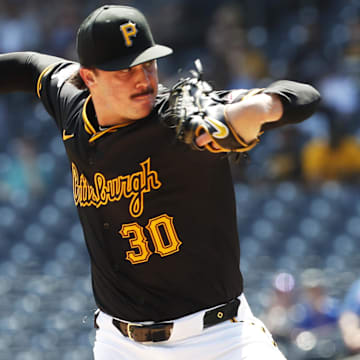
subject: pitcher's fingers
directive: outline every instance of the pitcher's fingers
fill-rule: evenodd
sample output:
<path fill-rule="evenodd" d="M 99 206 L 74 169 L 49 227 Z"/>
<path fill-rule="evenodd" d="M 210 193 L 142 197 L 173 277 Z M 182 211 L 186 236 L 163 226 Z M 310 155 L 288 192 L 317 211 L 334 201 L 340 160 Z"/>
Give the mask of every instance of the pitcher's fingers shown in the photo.
<path fill-rule="evenodd" d="M 207 144 L 212 141 L 212 140 L 211 136 L 207 133 L 204 133 L 202 134 L 196 138 L 196 144 L 200 147 L 201 147 Z"/>

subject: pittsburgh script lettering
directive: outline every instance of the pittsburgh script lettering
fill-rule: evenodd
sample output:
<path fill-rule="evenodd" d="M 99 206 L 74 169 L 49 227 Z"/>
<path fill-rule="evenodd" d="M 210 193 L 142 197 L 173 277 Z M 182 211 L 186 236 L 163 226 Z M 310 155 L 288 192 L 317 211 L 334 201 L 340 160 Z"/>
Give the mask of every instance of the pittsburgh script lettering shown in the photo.
<path fill-rule="evenodd" d="M 138 217 L 142 214 L 144 207 L 144 194 L 153 190 L 159 189 L 162 185 L 158 178 L 158 172 L 151 170 L 150 158 L 140 163 L 141 171 L 107 180 L 102 173 L 98 172 L 94 174 L 93 179 L 94 185 L 90 185 L 84 174 L 79 174 L 76 164 L 72 163 L 73 192 L 75 205 L 81 207 L 92 206 L 99 207 L 108 203 L 118 201 L 125 198 L 130 199 L 129 212 L 132 217 Z"/>

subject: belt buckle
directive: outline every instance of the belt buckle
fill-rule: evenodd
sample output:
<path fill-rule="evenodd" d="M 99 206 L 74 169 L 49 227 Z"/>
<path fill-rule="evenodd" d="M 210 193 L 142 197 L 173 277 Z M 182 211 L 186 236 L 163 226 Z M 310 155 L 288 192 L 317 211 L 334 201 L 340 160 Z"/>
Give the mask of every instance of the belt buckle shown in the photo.
<path fill-rule="evenodd" d="M 142 327 L 142 325 L 131 323 L 127 323 L 127 331 L 129 339 L 134 340 L 132 341 L 136 341 L 137 340 L 133 337 L 132 336 L 132 327 Z"/>

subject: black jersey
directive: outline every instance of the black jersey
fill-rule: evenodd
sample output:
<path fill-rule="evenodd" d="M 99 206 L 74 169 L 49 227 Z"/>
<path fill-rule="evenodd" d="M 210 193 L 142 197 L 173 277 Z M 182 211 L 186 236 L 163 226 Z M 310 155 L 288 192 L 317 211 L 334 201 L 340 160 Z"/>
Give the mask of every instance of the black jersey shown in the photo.
<path fill-rule="evenodd" d="M 160 122 L 157 112 L 160 105 L 167 97 L 167 92 L 163 89 L 159 92 L 154 109 L 149 116 L 125 126 L 118 125 L 104 130 L 99 129 L 89 92 L 77 89 L 66 80 L 78 65 L 66 62 L 62 62 L 44 71 L 38 82 L 39 95 L 46 108 L 54 118 L 60 130 L 71 166 L 74 200 L 79 214 L 91 260 L 92 285 L 96 302 L 99 308 L 112 316 L 131 321 L 159 321 L 177 318 L 230 300 L 240 295 L 243 289 L 243 282 L 239 267 L 240 253 L 236 223 L 234 194 L 228 160 L 224 156 L 191 150 L 187 145 L 176 141 L 173 131 Z"/>
<path fill-rule="evenodd" d="M 59 58 L 32 52 L 0 54 L 0 93 L 15 91 L 36 91 L 48 111 L 55 120 L 60 131 L 70 163 L 73 182 L 74 201 L 77 207 L 90 256 L 93 289 L 96 302 L 100 309 L 113 316 L 130 321 L 161 321 L 175 318 L 226 302 L 241 294 L 243 289 L 243 282 L 239 267 L 240 257 L 239 243 L 236 225 L 235 201 L 228 159 L 222 155 L 191 150 L 187 145 L 176 141 L 173 130 L 160 123 L 157 113 L 168 97 L 167 91 L 161 87 L 154 108 L 150 115 L 125 126 L 119 125 L 104 129 L 99 128 L 91 98 L 87 90 L 80 90 L 67 81 L 80 65 Z M 283 80 L 273 83 L 264 89 L 264 93 L 277 94 L 282 101 L 284 113 L 278 121 L 264 124 L 262 130 L 302 121 L 311 116 L 320 100 L 320 94 L 310 85 Z M 250 90 L 218 93 L 229 101 L 240 101 Z"/>

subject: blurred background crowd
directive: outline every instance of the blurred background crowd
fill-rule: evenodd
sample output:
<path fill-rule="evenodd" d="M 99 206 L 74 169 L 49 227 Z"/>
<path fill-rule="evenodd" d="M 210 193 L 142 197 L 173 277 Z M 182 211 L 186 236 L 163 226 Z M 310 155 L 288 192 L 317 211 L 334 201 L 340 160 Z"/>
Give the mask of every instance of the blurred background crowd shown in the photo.
<path fill-rule="evenodd" d="M 318 112 L 302 124 L 271 131 L 262 135 L 260 145 L 233 164 L 237 200 L 242 263 L 247 297 L 256 315 L 265 321 L 289 360 L 356 359 L 360 356 L 360 109 L 360 0 L 205 0 L 145 0 L 111 1 L 89 0 L 0 0 L 0 53 L 27 50 L 38 51 L 76 60 L 75 43 L 76 30 L 88 13 L 102 4 L 124 4 L 136 6 L 147 15 L 157 42 L 174 47 L 174 55 L 159 61 L 160 81 L 169 87 L 191 69 L 196 58 L 200 58 L 205 69 L 205 76 L 216 89 L 263 87 L 276 79 L 287 79 L 310 83 L 321 91 L 322 102 Z M 91 344 L 93 339 L 92 314 L 95 307 L 91 294 L 88 258 L 72 198 L 71 180 L 64 148 L 56 127 L 35 96 L 18 93 L 0 96 L 0 360 L 80 360 L 91 359 Z"/>

